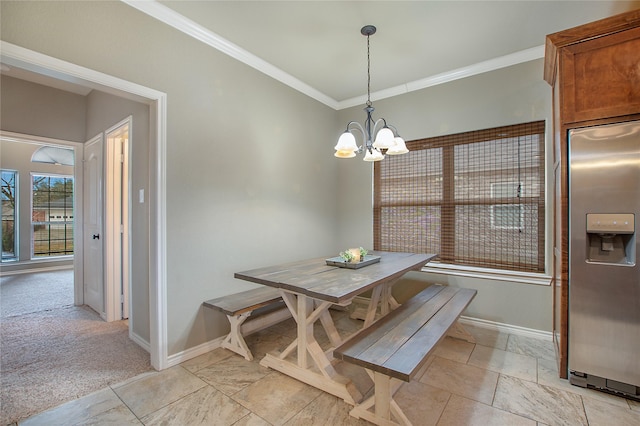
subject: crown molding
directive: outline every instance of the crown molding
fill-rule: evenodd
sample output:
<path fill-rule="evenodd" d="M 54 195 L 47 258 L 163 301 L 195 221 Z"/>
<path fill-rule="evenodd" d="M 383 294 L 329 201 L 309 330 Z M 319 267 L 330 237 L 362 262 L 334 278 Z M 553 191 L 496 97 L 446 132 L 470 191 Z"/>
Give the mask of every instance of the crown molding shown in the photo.
<path fill-rule="evenodd" d="M 544 45 L 540 45 L 535 47 L 492 59 L 438 74 L 418 80 L 375 92 L 371 94 L 372 101 L 384 99 L 412 92 L 480 74 L 522 63 L 538 59 L 544 58 Z M 361 105 L 367 101 L 365 95 L 344 100 L 338 103 L 338 110 Z"/>
<path fill-rule="evenodd" d="M 202 26 L 154 0 L 141 1 L 137 0 L 120 0 L 124 3 L 196 39 L 245 64 L 306 95 L 332 108 L 337 109 L 337 101 L 287 73 L 240 47 Z"/>
<path fill-rule="evenodd" d="M 366 95 L 347 99 L 339 102 L 305 83 L 202 26 L 154 0 L 120 0 L 128 5 L 188 35 L 251 67 L 312 98 L 334 109 L 339 110 L 366 103 Z M 544 44 L 535 47 L 446 72 L 379 91 L 371 93 L 372 100 L 379 100 L 404 94 L 445 83 L 529 61 L 544 57 Z"/>

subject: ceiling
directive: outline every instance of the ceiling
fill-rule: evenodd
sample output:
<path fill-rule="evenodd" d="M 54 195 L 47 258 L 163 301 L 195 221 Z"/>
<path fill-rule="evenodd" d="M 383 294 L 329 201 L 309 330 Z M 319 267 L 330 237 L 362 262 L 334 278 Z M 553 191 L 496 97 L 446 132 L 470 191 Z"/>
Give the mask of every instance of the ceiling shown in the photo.
<path fill-rule="evenodd" d="M 228 54 L 337 109 L 361 103 L 366 96 L 367 86 L 366 37 L 360 34 L 361 27 L 367 24 L 375 25 L 378 31 L 370 37 L 371 51 L 371 88 L 373 100 L 433 84 L 448 76 L 465 75 L 461 70 L 486 69 L 477 65 L 490 63 L 493 68 L 542 57 L 545 35 L 627 11 L 640 8 L 640 1 L 479 1 L 192 1 L 172 1 L 144 2 L 124 0 L 124 2 L 193 36 Z M 7 71 L 3 68 L 2 73 L 10 75 L 15 70 Z M 17 76 L 29 80 L 29 75 Z"/>

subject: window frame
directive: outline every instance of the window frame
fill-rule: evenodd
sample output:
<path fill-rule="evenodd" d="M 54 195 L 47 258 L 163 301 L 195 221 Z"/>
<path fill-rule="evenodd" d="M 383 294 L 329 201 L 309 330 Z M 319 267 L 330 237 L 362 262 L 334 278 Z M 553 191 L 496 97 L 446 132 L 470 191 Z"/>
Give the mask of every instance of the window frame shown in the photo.
<path fill-rule="evenodd" d="M 12 169 L 0 169 L 1 173 L 11 173 L 14 175 L 13 192 L 14 203 L 13 214 L 13 257 L 4 257 L 4 255 L 0 255 L 0 263 L 4 263 L 17 262 L 19 259 L 19 234 L 20 224 L 19 217 L 20 219 L 19 210 L 19 171 Z M 4 240 L 4 234 L 0 229 L 0 234 Z M 2 212 L 2 220 L 4 223 L 4 215 Z"/>
<path fill-rule="evenodd" d="M 75 253 L 75 237 L 74 239 L 76 210 L 75 201 L 75 176 L 66 174 L 40 172 L 32 171 L 30 174 L 30 248 L 30 260 L 41 260 L 64 259 L 73 258 Z M 70 221 L 64 220 L 60 222 L 52 222 L 50 215 L 42 221 L 34 221 L 34 178 L 37 176 L 51 178 L 57 178 L 70 179 L 73 186 L 70 195 L 73 199 L 72 206 L 73 215 Z M 51 223 L 64 223 L 65 227 L 65 233 L 66 235 L 67 226 L 71 225 L 71 237 L 70 239 L 73 250 L 71 254 L 63 254 L 51 255 L 50 250 L 48 255 L 44 255 L 36 256 L 35 251 L 35 225 L 39 224 L 51 227 Z M 70 240 L 65 237 L 65 248 L 67 247 L 66 242 Z"/>
<path fill-rule="evenodd" d="M 517 188 L 518 196 L 500 196 L 492 203 L 490 198 L 494 197 L 494 184 L 499 182 L 491 182 L 491 195 L 482 197 L 478 204 L 472 203 L 480 209 L 483 204 L 490 209 L 491 226 L 500 229 L 518 231 L 519 227 L 503 227 L 495 223 L 494 205 L 520 206 L 519 221 L 522 225 L 524 212 L 530 209 L 525 205 L 533 205 L 536 213 L 534 227 L 528 230 L 538 235 L 532 247 L 537 248 L 533 253 L 532 266 L 524 268 L 520 265 L 494 267 L 489 262 L 486 267 L 473 263 L 463 264 L 455 252 L 452 263 L 446 253 L 437 260 L 429 263 L 425 269 L 437 273 L 479 277 L 488 276 L 510 281 L 521 281 L 516 277 L 523 277 L 523 282 L 548 285 L 550 280 L 546 270 L 547 245 L 545 244 L 546 228 L 546 169 L 545 156 L 546 124 L 544 119 L 532 122 L 411 141 L 406 143 L 410 150 L 431 150 L 436 156 L 436 164 L 441 165 L 434 176 L 430 158 L 423 164 L 430 172 L 426 175 L 415 175 L 425 177 L 431 175 L 432 182 L 442 181 L 440 201 L 434 201 L 433 195 L 426 195 L 423 201 L 421 195 L 424 188 L 420 187 L 408 198 L 393 198 L 394 194 L 387 195 L 388 188 L 381 187 L 383 176 L 381 171 L 384 166 L 379 163 L 374 164 L 373 214 L 374 226 L 374 250 L 397 250 L 392 247 L 397 244 L 388 234 L 383 237 L 384 233 L 383 215 L 394 214 L 393 210 L 403 206 L 421 208 L 432 205 L 439 208 L 440 233 L 436 235 L 436 245 L 439 240 L 441 254 L 446 250 L 456 251 L 456 217 L 455 206 L 460 205 L 454 183 L 459 171 L 454 172 L 455 146 L 468 146 L 473 149 L 473 143 L 497 141 L 506 138 L 533 137 L 532 144 L 536 149 L 530 157 L 535 165 L 535 190 L 526 197 L 522 197 L 523 180 L 519 178 L 520 165 L 518 166 L 518 176 L 504 182 L 520 183 Z M 385 178 L 390 185 L 395 185 L 407 170 L 415 170 L 410 162 L 395 171 L 400 175 L 389 175 L 390 171 L 385 171 Z M 422 167 L 424 159 L 417 158 L 418 166 Z M 518 142 L 518 163 L 520 164 L 520 146 Z M 438 190 L 427 187 L 430 194 Z M 391 209 L 389 213 L 383 213 L 383 209 Z M 474 173 L 471 168 L 463 173 Z M 509 171 L 503 167 L 495 170 Z M 448 245 L 445 250 L 444 243 L 446 238 Z M 385 238 L 388 245 L 382 246 Z M 506 202 L 501 204 L 500 197 Z M 391 221 L 394 216 L 387 216 Z M 504 176 L 508 180 L 508 172 Z"/>

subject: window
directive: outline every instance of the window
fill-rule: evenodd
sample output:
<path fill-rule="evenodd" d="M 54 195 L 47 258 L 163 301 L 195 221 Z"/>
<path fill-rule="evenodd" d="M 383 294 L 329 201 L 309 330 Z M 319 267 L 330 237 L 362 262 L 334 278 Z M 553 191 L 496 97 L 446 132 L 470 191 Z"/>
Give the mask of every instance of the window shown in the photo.
<path fill-rule="evenodd" d="M 69 255 L 73 255 L 73 177 L 67 176 L 44 175 L 32 174 L 32 258 L 38 258 Z"/>
<path fill-rule="evenodd" d="M 2 254 L 1 258 L 2 262 L 17 260 L 17 212 L 16 208 L 17 204 L 17 177 L 18 173 L 15 171 L 1 170 L 1 189 L 2 211 L 2 225 L 1 229 L 2 243 Z"/>
<path fill-rule="evenodd" d="M 378 250 L 437 253 L 439 262 L 448 264 L 531 272 L 544 272 L 544 121 L 529 123 L 413 141 L 407 143 L 410 153 L 399 156 L 389 156 L 374 165 L 374 248 Z"/>
<path fill-rule="evenodd" d="M 523 225 L 524 211 L 521 204 L 496 204 L 491 207 L 491 228 L 516 229 L 522 229 Z M 500 200 L 514 197 L 521 196 L 522 186 L 522 182 L 501 182 L 501 183 L 491 183 L 491 196 Z"/>

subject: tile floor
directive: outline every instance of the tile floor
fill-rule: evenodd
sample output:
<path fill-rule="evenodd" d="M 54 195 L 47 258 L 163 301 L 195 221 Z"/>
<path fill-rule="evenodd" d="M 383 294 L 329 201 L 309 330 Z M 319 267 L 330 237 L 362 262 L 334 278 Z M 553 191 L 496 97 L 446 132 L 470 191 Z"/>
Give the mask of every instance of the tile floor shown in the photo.
<path fill-rule="evenodd" d="M 350 406 L 335 397 L 269 369 L 260 366 L 259 361 L 265 352 L 285 348 L 295 333 L 294 323 L 290 320 L 250 336 L 248 342 L 256 359 L 250 362 L 224 349 L 218 349 L 163 371 L 147 373 L 26 419 L 19 425 L 74 425 L 78 424 L 161 425 L 364 425 L 369 423 L 348 416 Z M 549 341 L 502 333 L 482 328 L 466 326 L 476 338 L 476 344 L 448 338 L 437 348 L 421 378 L 403 386 L 395 398 L 415 426 L 440 425 L 617 425 L 640 425 L 640 403 L 603 393 L 576 387 L 558 378 L 552 345 Z M 362 323 L 349 319 L 345 312 L 332 311 L 338 329 L 345 333 L 355 330 Z M 355 381 L 362 391 L 372 384 L 367 379 Z M 324 345 L 329 344 L 323 332 L 318 329 L 318 340 Z M 360 373 L 349 370 L 342 374 Z"/>

